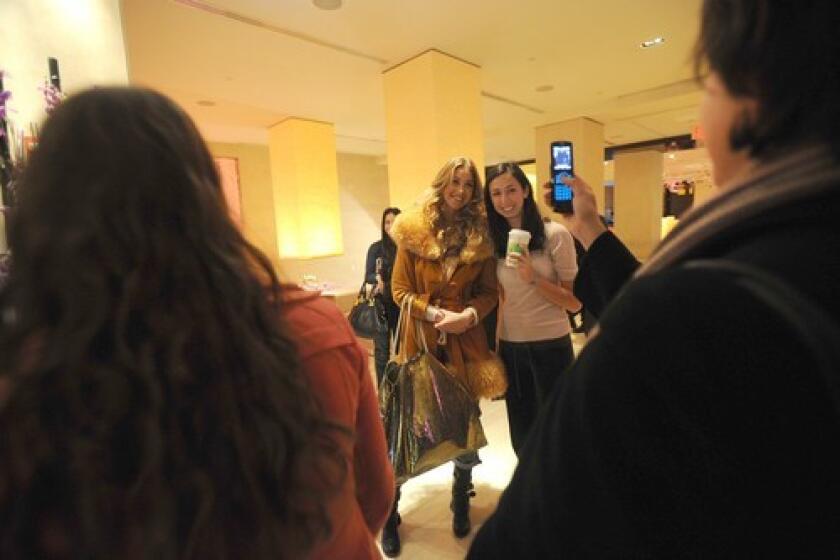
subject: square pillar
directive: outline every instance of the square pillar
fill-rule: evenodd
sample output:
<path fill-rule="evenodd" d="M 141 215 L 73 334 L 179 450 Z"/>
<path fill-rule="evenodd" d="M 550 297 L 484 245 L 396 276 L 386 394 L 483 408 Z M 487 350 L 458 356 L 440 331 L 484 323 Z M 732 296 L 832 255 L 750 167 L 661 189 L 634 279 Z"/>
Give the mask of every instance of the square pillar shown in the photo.
<path fill-rule="evenodd" d="M 660 242 L 663 213 L 663 152 L 654 150 L 647 150 L 635 152 L 620 152 L 615 155 L 614 217 L 615 221 L 614 231 L 636 257 L 643 261 L 648 258 L 654 247 Z"/>
<path fill-rule="evenodd" d="M 436 173 L 445 162 L 453 157 L 464 156 L 472 158 L 480 171 L 484 166 L 483 127 L 481 112 L 481 90 L 480 67 L 436 50 L 430 50 L 384 71 L 385 106 L 390 205 L 407 209 L 431 183 Z"/>
<path fill-rule="evenodd" d="M 269 151 L 273 200 L 279 258 L 309 258 L 342 254 L 343 250 L 336 153 L 335 134 L 333 124 L 297 118 L 288 118 L 269 128 Z"/>

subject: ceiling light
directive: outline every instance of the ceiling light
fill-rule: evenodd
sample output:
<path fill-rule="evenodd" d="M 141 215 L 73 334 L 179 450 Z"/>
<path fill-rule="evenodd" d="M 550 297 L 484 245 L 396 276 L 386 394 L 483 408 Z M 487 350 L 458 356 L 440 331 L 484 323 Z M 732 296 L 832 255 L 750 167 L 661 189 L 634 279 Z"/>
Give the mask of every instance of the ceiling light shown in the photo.
<path fill-rule="evenodd" d="M 216 105 L 215 101 L 209 100 L 200 100 L 196 102 L 198 105 L 206 107 L 211 107 Z"/>
<path fill-rule="evenodd" d="M 547 85 L 542 85 L 535 88 L 535 91 L 540 92 L 548 92 L 553 90 L 554 88 L 555 87 L 549 84 L 545 84 Z"/>
<path fill-rule="evenodd" d="M 662 45 L 665 41 L 664 37 L 658 36 L 652 39 L 644 41 L 639 46 L 644 49 L 650 48 Z"/>
<path fill-rule="evenodd" d="M 314 5 L 319 8 L 325 10 L 335 10 L 341 8 L 342 4 L 342 0 L 312 0 Z"/>

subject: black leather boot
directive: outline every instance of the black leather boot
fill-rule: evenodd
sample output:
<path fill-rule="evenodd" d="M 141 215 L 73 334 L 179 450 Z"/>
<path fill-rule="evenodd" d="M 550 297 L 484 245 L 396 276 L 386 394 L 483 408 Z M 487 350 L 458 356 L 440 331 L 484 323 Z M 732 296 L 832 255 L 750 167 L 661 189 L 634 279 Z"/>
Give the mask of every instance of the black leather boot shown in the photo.
<path fill-rule="evenodd" d="M 397 510 L 401 492 L 399 486 L 396 491 L 395 498 L 391 513 L 388 518 L 382 530 L 381 545 L 383 553 L 390 558 L 398 556 L 401 551 L 401 543 L 397 528 L 401 521 L 400 515 Z"/>
<path fill-rule="evenodd" d="M 471 481 L 471 469 L 462 469 L 456 466 L 454 469 L 454 477 L 452 489 L 452 499 L 450 504 L 450 508 L 453 513 L 453 533 L 458 538 L 462 538 L 469 534 L 471 527 L 471 522 L 469 516 L 469 499 L 475 495 Z"/>

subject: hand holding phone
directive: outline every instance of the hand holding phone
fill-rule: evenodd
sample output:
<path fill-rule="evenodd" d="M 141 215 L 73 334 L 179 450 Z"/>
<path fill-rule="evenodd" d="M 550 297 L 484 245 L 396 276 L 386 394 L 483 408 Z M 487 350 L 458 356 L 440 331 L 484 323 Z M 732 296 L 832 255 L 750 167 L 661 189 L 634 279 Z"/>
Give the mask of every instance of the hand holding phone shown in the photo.
<path fill-rule="evenodd" d="M 572 142 L 568 141 L 555 141 L 551 143 L 550 150 L 552 193 L 552 207 L 554 211 L 563 214 L 573 214 L 573 193 L 566 181 L 574 175 L 574 163 Z"/>
<path fill-rule="evenodd" d="M 591 187 L 579 177 L 570 177 L 567 181 L 572 190 L 575 203 L 575 212 L 571 214 L 564 214 L 560 221 L 577 240 L 581 242 L 585 249 L 588 249 L 592 242 L 604 232 L 607 228 L 599 213 L 595 195 Z M 549 181 L 543 185 L 545 202 L 551 205 L 554 188 L 553 182 Z"/>

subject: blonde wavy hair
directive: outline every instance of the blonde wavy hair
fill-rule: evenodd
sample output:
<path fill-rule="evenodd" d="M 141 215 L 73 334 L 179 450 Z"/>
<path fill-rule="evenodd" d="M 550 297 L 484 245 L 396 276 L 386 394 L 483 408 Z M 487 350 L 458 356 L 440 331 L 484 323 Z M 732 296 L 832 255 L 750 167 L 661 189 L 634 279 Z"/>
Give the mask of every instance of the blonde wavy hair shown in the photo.
<path fill-rule="evenodd" d="M 458 255 L 467 243 L 474 240 L 478 243 L 488 235 L 488 229 L 486 211 L 483 201 L 483 191 L 481 179 L 475 164 L 470 158 L 460 156 L 451 159 L 440 169 L 431 185 L 431 193 L 423 206 L 424 221 L 431 227 L 433 234 L 442 250 L 442 256 Z M 442 211 L 445 202 L 443 196 L 444 188 L 451 183 L 457 170 L 464 168 L 468 171 L 474 184 L 470 200 L 456 215 L 453 221 L 447 220 Z"/>

